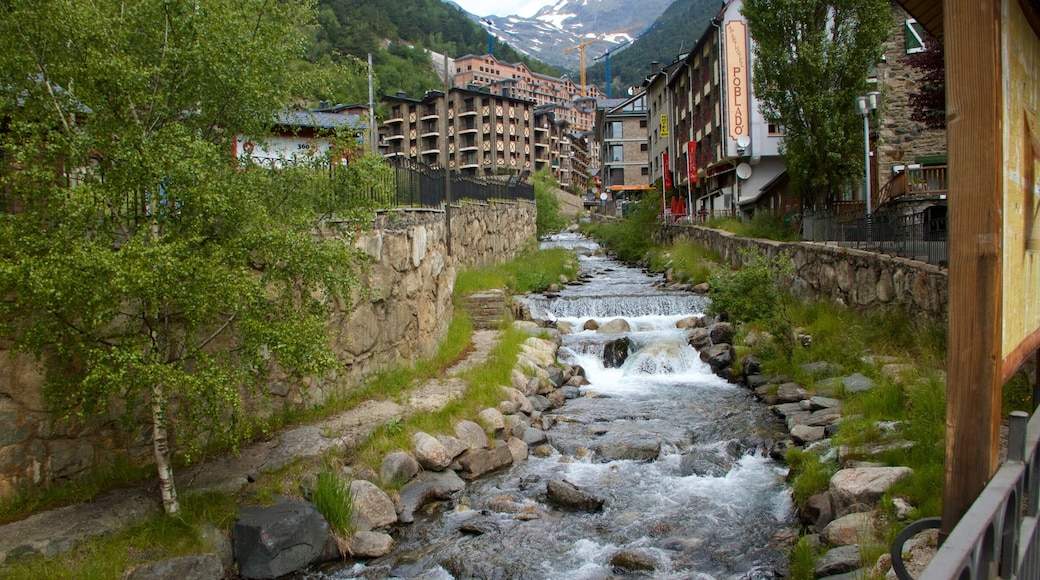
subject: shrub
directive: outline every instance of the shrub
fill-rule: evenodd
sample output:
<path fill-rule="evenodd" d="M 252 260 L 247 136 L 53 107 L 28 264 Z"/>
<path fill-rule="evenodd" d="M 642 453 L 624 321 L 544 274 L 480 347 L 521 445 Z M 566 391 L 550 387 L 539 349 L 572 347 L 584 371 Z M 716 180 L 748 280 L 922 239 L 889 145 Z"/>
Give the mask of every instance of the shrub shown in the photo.
<path fill-rule="evenodd" d="M 660 202 L 650 201 L 642 201 L 635 204 L 629 204 L 635 207 L 626 218 L 610 223 L 603 223 L 593 224 L 586 228 L 586 232 L 615 254 L 619 260 L 631 263 L 637 262 L 643 259 L 653 246 L 652 238 L 660 226 L 656 219 L 660 211 Z"/>
<path fill-rule="evenodd" d="M 537 213 L 536 214 L 536 236 L 541 237 L 559 231 L 566 225 L 567 221 L 560 209 L 560 203 L 554 191 L 559 188 L 559 184 L 551 175 L 548 168 L 544 168 L 533 175 L 533 180 Z"/>
<path fill-rule="evenodd" d="M 774 337 L 788 359 L 792 356 L 794 343 L 793 326 L 789 311 L 790 297 L 782 283 L 793 274 L 793 262 L 789 256 L 782 253 L 770 258 L 755 250 L 741 250 L 743 265 L 736 271 L 724 265 L 714 267 L 709 278 L 712 300 L 707 313 L 715 315 L 726 311 L 733 321 L 747 323 L 761 323 Z"/>
<path fill-rule="evenodd" d="M 831 478 L 836 471 L 834 464 L 822 462 L 818 455 L 810 451 L 804 451 L 798 448 L 790 448 L 785 455 L 785 459 L 789 467 L 788 481 L 791 487 L 793 499 L 797 505 L 802 505 L 813 495 L 827 489 Z"/>

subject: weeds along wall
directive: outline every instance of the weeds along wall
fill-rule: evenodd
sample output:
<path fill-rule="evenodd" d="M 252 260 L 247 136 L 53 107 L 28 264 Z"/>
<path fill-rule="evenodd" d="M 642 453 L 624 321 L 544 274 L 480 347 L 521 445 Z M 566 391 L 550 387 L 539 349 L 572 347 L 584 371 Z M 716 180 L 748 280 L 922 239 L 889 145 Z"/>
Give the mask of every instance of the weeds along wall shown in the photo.
<path fill-rule="evenodd" d="M 248 405 L 267 414 L 318 405 L 359 385 L 370 374 L 393 365 L 406 364 L 434 354 L 453 317 L 453 287 L 458 270 L 508 261 L 535 243 L 536 207 L 532 202 L 465 204 L 451 209 L 451 253 L 448 249 L 448 230 L 443 210 L 400 210 L 381 214 L 355 242 L 372 256 L 371 268 L 362 283 L 371 290 L 369 297 L 356 297 L 350 310 L 337 303 L 329 323 L 332 345 L 343 366 L 333 377 L 305 379 L 303 388 L 283 375 L 273 374 L 266 383 L 270 403 Z M 43 376 L 31 358 L 9 352 L 9 343 L 0 340 L 0 499 L 25 486 L 45 486 L 81 478 L 121 457 L 141 465 L 153 462 L 148 423 L 133 432 L 122 430 L 114 420 L 102 418 L 88 424 L 56 420 L 48 413 L 42 392 Z"/>
<path fill-rule="evenodd" d="M 789 290 L 799 301 L 826 300 L 836 304 L 865 309 L 879 309 L 889 307 L 904 307 L 912 316 L 922 316 L 938 323 L 947 321 L 948 275 L 946 270 L 926 263 L 882 254 L 808 242 L 781 242 L 736 237 L 729 232 L 697 226 L 670 226 L 660 230 L 658 242 L 667 243 L 679 239 L 689 239 L 718 252 L 727 263 L 736 264 L 742 263 L 741 250 L 755 249 L 769 256 L 786 251 L 794 261 L 795 273 Z"/>

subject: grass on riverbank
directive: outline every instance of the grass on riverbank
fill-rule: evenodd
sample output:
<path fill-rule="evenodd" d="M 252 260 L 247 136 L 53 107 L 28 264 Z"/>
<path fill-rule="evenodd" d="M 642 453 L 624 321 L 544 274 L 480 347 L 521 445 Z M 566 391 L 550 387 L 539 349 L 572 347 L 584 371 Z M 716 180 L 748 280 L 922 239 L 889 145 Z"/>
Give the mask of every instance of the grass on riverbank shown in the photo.
<path fill-rule="evenodd" d="M 6 562 L 0 569 L 0 579 L 116 579 L 130 567 L 148 561 L 208 551 L 202 530 L 214 528 L 228 533 L 242 497 L 229 494 L 181 495 L 182 515 L 171 517 L 159 513 L 145 522 L 105 537 L 89 540 L 61 556 L 49 558 L 32 557 Z M 380 427 L 359 450 L 353 460 L 376 469 L 384 451 L 411 448 L 410 436 L 413 431 L 448 432 L 456 419 L 475 417 L 477 410 L 497 405 L 501 396 L 498 386 L 510 384 L 509 375 L 526 334 L 507 328 L 486 364 L 467 370 L 461 377 L 470 384 L 465 397 L 449 404 L 441 411 L 390 422 Z M 315 409 L 286 414 L 267 424 L 268 433 L 277 427 L 308 423 L 357 406 L 362 401 L 375 398 L 397 398 L 418 381 L 435 377 L 464 356 L 470 347 L 473 328 L 464 310 L 457 307 L 446 336 L 433 357 L 411 365 L 386 370 L 349 393 Z M 523 288 L 535 280 L 557 280 L 562 273 L 572 279 L 577 273 L 577 263 L 572 253 L 562 250 L 528 252 L 509 264 L 459 273 L 455 296 L 497 287 Z M 95 479 L 18 496 L 18 500 L 5 502 L 2 514 L 12 521 L 33 512 L 87 500 L 104 491 L 147 481 L 155 468 L 124 468 Z M 298 496 L 301 482 L 308 473 L 329 470 L 331 465 L 342 465 L 344 458 L 328 457 L 320 461 L 293 464 L 274 474 L 267 475 L 247 491 L 249 502 L 264 501 L 276 494 Z"/>
<path fill-rule="evenodd" d="M 782 218 L 767 212 L 758 212 L 749 220 L 742 220 L 732 217 L 718 217 L 708 219 L 703 225 L 710 228 L 728 231 L 740 237 L 775 240 L 776 241 L 795 241 L 800 239 L 798 228 L 794 225 L 785 224 Z"/>

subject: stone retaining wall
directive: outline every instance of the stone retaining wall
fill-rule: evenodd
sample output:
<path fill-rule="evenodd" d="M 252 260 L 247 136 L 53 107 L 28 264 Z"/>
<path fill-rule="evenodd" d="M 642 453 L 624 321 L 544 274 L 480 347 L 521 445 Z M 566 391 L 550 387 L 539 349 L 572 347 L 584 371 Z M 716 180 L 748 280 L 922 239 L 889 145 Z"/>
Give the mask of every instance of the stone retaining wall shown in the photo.
<path fill-rule="evenodd" d="M 786 251 L 792 258 L 796 269 L 790 290 L 800 300 L 828 300 L 834 303 L 856 308 L 877 309 L 892 306 L 904 307 L 910 314 L 943 323 L 947 320 L 948 288 L 947 270 L 926 263 L 887 255 L 810 242 L 793 242 L 787 243 L 737 237 L 728 232 L 697 226 L 673 226 L 662 229 L 661 242 L 677 239 L 690 239 L 716 251 L 729 263 L 739 264 L 743 261 L 739 251 L 755 248 L 770 256 Z"/>
<path fill-rule="evenodd" d="M 267 386 L 274 402 L 266 412 L 276 412 L 287 407 L 305 407 L 321 403 L 334 395 L 347 392 L 367 375 L 391 365 L 414 361 L 433 353 L 445 335 L 453 315 L 452 295 L 457 270 L 507 261 L 534 242 L 536 209 L 530 202 L 513 203 L 468 204 L 452 209 L 452 242 L 449 256 L 444 212 L 424 210 L 388 212 L 379 216 L 357 243 L 368 251 L 374 260 L 364 283 L 373 292 L 347 312 L 340 306 L 330 321 L 333 346 L 345 370 L 329 380 L 308 380 L 306 393 L 284 377 L 272 376 Z M 0 340 L 0 498 L 9 497 L 19 486 L 48 485 L 77 478 L 125 453 L 135 464 L 152 462 L 149 430 L 146 424 L 128 433 L 111 421 L 99 421 L 86 425 L 53 420 L 46 410 L 41 391 L 43 379 L 30 358 L 10 353 Z"/>

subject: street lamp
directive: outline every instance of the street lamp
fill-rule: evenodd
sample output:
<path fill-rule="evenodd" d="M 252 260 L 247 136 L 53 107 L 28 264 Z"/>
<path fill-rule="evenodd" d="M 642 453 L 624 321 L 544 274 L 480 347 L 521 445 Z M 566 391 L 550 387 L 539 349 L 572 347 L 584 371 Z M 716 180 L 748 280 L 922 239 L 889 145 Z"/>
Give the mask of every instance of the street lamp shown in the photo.
<path fill-rule="evenodd" d="M 869 220 L 871 213 L 870 159 L 869 120 L 870 112 L 876 110 L 880 104 L 880 92 L 876 91 L 872 91 L 863 96 L 856 97 L 856 106 L 857 110 L 863 117 L 864 128 L 865 172 L 866 213 Z"/>

